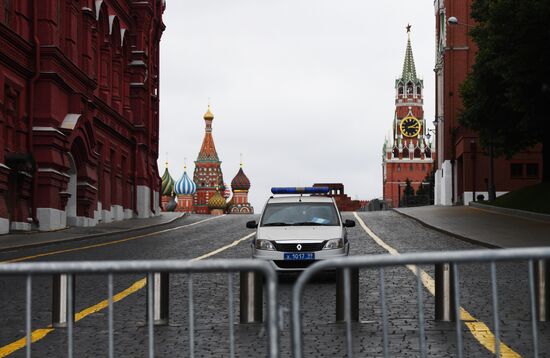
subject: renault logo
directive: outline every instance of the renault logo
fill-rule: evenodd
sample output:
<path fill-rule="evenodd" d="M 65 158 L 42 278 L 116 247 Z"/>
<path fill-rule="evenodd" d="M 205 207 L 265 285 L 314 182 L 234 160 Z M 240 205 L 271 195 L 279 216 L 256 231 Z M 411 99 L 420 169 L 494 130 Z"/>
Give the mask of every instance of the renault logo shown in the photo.
<path fill-rule="evenodd" d="M 300 245 L 299 243 L 296 247 L 298 251 L 301 251 L 302 247 L 301 243 Z"/>

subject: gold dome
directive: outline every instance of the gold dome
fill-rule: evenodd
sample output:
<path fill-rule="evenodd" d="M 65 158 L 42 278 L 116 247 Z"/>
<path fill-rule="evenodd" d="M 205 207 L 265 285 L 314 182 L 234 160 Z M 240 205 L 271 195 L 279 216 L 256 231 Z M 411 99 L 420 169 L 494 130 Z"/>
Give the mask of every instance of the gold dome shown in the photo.
<path fill-rule="evenodd" d="M 221 209 L 221 210 L 225 209 L 226 203 L 225 199 L 224 199 L 218 191 L 216 191 L 214 195 L 208 200 L 208 205 L 209 209 L 213 210 L 214 209 Z"/>
<path fill-rule="evenodd" d="M 214 115 L 212 113 L 210 107 L 210 105 L 208 105 L 208 107 L 207 111 L 204 115 L 204 119 L 207 120 L 212 120 L 214 119 Z"/>

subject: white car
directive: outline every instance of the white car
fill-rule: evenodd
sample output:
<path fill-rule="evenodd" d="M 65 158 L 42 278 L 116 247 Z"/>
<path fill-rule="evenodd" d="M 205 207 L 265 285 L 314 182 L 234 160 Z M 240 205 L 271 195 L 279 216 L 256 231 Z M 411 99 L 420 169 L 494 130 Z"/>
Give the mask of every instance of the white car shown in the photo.
<path fill-rule="evenodd" d="M 301 194 L 288 196 L 270 197 L 262 212 L 259 223 L 255 221 L 248 221 L 247 228 L 256 228 L 256 235 L 252 244 L 252 258 L 269 260 L 277 271 L 298 271 L 304 269 L 315 261 L 349 255 L 349 245 L 346 228 L 355 226 L 355 222 L 351 220 L 342 220 L 340 213 L 333 198 L 321 195 L 328 192 L 328 188 L 316 188 L 273 188 L 272 193 L 277 194 Z M 305 193 L 314 195 L 304 197 Z"/>

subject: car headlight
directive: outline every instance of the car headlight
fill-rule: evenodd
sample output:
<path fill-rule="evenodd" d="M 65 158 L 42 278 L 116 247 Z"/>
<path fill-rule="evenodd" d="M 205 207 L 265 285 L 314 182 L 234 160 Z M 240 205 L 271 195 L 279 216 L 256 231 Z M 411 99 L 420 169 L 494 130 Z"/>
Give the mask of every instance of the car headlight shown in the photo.
<path fill-rule="evenodd" d="M 267 240 L 257 239 L 255 241 L 255 247 L 256 249 L 265 250 L 275 250 L 275 248 L 271 242 Z"/>
<path fill-rule="evenodd" d="M 344 246 L 344 240 L 341 238 L 337 239 L 334 239 L 328 240 L 324 247 L 323 246 L 323 250 L 336 249 L 345 247 Z"/>

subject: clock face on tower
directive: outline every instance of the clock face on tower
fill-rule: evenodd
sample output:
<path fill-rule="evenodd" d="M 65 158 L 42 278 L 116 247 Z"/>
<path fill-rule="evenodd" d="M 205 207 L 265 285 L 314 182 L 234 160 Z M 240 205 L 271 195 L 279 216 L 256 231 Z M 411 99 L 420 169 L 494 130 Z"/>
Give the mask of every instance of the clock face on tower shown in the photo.
<path fill-rule="evenodd" d="M 418 135 L 420 131 L 420 122 L 415 117 L 411 116 L 406 116 L 408 117 L 403 118 L 400 125 L 401 133 L 406 137 L 414 137 Z"/>

